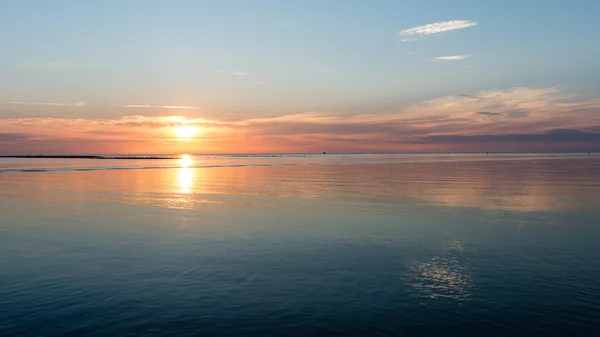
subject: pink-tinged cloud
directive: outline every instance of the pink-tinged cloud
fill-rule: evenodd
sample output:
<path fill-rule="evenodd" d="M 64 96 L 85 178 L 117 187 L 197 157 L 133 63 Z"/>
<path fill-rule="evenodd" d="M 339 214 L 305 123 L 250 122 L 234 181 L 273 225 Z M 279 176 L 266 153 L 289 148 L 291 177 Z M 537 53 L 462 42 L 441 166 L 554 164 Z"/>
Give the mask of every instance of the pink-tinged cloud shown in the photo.
<path fill-rule="evenodd" d="M 81 107 L 87 105 L 87 102 L 64 103 L 50 102 L 34 102 L 14 101 L 6 101 L 1 103 L 4 103 L 2 104 L 15 105 L 21 105 L 42 106 L 62 106 Z"/>
<path fill-rule="evenodd" d="M 192 152 L 197 153 L 302 152 L 451 151 L 535 151 L 600 149 L 600 99 L 575 95 L 559 87 L 545 88 L 513 88 L 509 90 L 488 91 L 443 97 L 398 109 L 395 113 L 379 114 L 339 115 L 320 112 L 310 112 L 266 118 L 227 120 L 165 116 L 154 117 L 140 115 L 109 119 L 28 118 L 0 119 L 0 153 L 36 153 L 42 151 L 92 153 L 171 153 Z M 198 132 L 192 139 L 180 140 L 173 132 L 173 128 L 183 124 L 197 128 Z"/>
<path fill-rule="evenodd" d="M 122 107 L 127 108 L 153 108 L 174 109 L 200 109 L 200 107 L 191 106 L 187 106 L 167 105 L 145 105 L 135 104 L 131 104 L 129 105 L 125 105 Z"/>

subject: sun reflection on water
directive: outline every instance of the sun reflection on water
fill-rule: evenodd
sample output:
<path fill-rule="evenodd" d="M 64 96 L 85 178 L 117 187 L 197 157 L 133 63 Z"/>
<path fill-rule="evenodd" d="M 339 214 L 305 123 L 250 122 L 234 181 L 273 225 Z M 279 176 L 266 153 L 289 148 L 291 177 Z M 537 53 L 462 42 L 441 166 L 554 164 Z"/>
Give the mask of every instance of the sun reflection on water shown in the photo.
<path fill-rule="evenodd" d="M 193 185 L 194 172 L 194 168 L 185 167 L 181 167 L 183 168 L 178 169 L 178 178 L 180 190 L 179 189 L 180 193 L 184 193 L 186 194 L 191 193 L 191 189 Z"/>
<path fill-rule="evenodd" d="M 186 167 L 188 167 L 192 165 L 193 161 L 192 162 L 192 157 L 189 155 L 183 155 L 180 160 L 180 165 L 185 168 Z"/>
<path fill-rule="evenodd" d="M 192 157 L 189 155 L 183 155 L 180 160 L 181 168 L 178 169 L 178 176 L 179 188 L 180 186 L 179 192 L 187 194 L 191 192 L 191 187 L 193 186 L 194 170 L 190 167 L 192 164 Z"/>
<path fill-rule="evenodd" d="M 422 297 L 433 299 L 443 298 L 457 300 L 467 300 L 471 295 L 473 284 L 472 280 L 469 274 L 469 269 L 461 264 L 455 255 L 463 249 L 460 241 L 455 240 L 448 243 L 447 249 L 426 261 L 417 264 L 411 268 L 413 277 L 409 284 L 416 288 Z"/>

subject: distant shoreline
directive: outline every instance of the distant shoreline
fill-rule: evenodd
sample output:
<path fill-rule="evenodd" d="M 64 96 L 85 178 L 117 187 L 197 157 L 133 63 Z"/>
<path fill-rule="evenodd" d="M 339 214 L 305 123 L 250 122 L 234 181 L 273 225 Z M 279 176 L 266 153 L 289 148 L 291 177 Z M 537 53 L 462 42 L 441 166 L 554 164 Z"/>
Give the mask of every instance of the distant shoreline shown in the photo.
<path fill-rule="evenodd" d="M 15 158 L 38 159 L 109 159 L 132 160 L 144 160 L 176 159 L 180 159 L 180 156 L 172 156 L 170 157 L 162 156 L 109 156 L 87 155 L 0 155 L 0 158 Z"/>

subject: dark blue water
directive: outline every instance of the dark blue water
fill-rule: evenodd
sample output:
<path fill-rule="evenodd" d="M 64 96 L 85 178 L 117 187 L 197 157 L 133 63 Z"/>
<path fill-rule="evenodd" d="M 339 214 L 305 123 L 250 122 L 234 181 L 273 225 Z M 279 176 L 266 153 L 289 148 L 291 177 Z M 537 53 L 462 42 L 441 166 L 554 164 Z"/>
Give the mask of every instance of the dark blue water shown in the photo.
<path fill-rule="evenodd" d="M 0 176 L 0 336 L 19 336 L 487 336 L 591 336 L 600 334 L 600 175 L 600 160 L 580 159 L 575 160 L 381 164 L 302 167 L 257 167 L 71 172 L 6 173 Z"/>

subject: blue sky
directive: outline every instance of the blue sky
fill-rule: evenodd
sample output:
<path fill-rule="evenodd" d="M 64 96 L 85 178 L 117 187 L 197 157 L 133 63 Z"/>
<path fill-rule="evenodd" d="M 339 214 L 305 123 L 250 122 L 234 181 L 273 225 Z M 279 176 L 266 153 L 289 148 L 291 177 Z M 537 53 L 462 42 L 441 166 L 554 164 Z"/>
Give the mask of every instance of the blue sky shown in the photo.
<path fill-rule="evenodd" d="M 453 95 L 506 90 L 517 87 L 535 89 L 557 87 L 593 100 L 600 94 L 600 61 L 600 44 L 596 35 L 600 30 L 600 2 L 591 0 L 574 2 L 563 1 L 240 1 L 21 1 L 0 2 L 0 73 L 0 118 L 100 118 L 115 119 L 131 115 L 156 116 L 176 115 L 214 120 L 270 118 L 312 112 L 344 116 L 392 114 L 419 103 Z M 421 35 L 400 32 L 440 22 L 448 30 Z M 166 106 L 198 107 L 198 109 L 160 109 Z M 132 105 L 148 107 L 123 108 Z"/>

